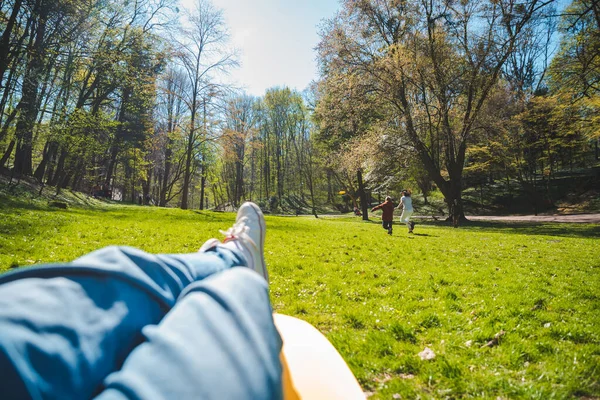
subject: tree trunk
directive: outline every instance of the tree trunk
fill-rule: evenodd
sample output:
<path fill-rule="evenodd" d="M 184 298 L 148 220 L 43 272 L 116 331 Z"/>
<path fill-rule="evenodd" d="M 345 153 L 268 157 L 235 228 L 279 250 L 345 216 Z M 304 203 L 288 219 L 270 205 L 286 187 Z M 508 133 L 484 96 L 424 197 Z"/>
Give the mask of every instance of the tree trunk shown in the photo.
<path fill-rule="evenodd" d="M 333 192 L 333 188 L 331 183 L 332 173 L 330 169 L 328 168 L 326 173 L 327 181 L 327 204 L 333 204 L 336 202 L 334 201 L 335 197 L 332 192 Z"/>
<path fill-rule="evenodd" d="M 64 169 L 65 161 L 69 152 L 63 147 L 61 150 L 59 158 L 56 167 L 51 180 L 49 176 L 48 184 L 51 186 L 56 186 L 60 187 L 60 183 L 61 179 L 65 173 L 64 174 Z"/>
<path fill-rule="evenodd" d="M 234 200 L 234 204 L 236 207 L 239 206 L 242 199 L 244 195 L 243 189 L 244 185 L 243 174 L 243 165 L 242 161 L 238 160 L 235 163 L 235 175 L 236 173 L 235 181 Z"/>
<path fill-rule="evenodd" d="M 448 206 L 449 214 L 448 220 L 453 222 L 453 224 L 456 228 L 462 222 L 467 220 L 465 216 L 462 201 L 462 175 L 466 150 L 466 142 L 463 141 L 459 146 L 456 156 L 452 159 L 447 161 L 447 168 L 449 179 L 447 180 L 442 176 L 439 169 L 429 155 L 427 149 L 417 137 L 415 132 L 412 136 L 413 141 L 416 146 L 417 152 L 423 165 L 429 176 L 435 183 L 444 196 L 444 200 Z"/>
<path fill-rule="evenodd" d="M 277 148 L 276 157 L 276 162 L 277 190 L 277 196 L 279 200 L 280 205 L 281 203 L 282 198 L 284 195 L 284 183 L 282 167 L 281 158 L 281 150 Z"/>
<path fill-rule="evenodd" d="M 191 164 L 193 152 L 194 138 L 194 131 L 193 127 L 194 121 L 194 117 L 192 114 L 192 127 L 190 132 L 188 136 L 188 145 L 186 151 L 186 157 L 183 188 L 182 194 L 181 209 L 188 209 L 188 205 L 189 187 L 191 179 Z"/>
<path fill-rule="evenodd" d="M 57 163 L 57 155 L 59 147 L 58 143 L 57 145 L 56 143 L 56 149 L 54 149 L 54 153 L 51 158 L 48 159 L 48 162 L 45 169 L 46 169 L 45 174 L 45 180 L 46 184 L 50 185 L 54 178 L 56 165 Z"/>
<path fill-rule="evenodd" d="M 15 0 L 11 14 L 7 22 L 3 33 L 0 39 L 0 85 L 3 80 L 4 74 L 9 64 L 11 59 L 10 54 L 10 38 L 19 12 L 22 4 L 22 0 Z"/>
<path fill-rule="evenodd" d="M 369 220 L 368 215 L 368 207 L 367 200 L 366 191 L 364 187 L 362 176 L 362 170 L 358 168 L 357 172 L 357 176 L 359 196 L 360 197 L 362 212 L 362 219 L 366 221 L 368 221 Z"/>
<path fill-rule="evenodd" d="M 170 138 L 168 138 L 165 153 L 165 167 L 164 174 L 162 178 L 160 191 L 159 206 L 164 207 L 166 206 L 166 199 L 167 195 L 169 178 L 171 171 L 172 163 L 171 159 L 172 155 L 172 150 L 173 140 Z"/>
<path fill-rule="evenodd" d="M 263 151 L 263 168 L 264 190 L 264 196 L 265 200 L 269 201 L 270 187 L 270 167 L 268 159 L 269 156 L 266 149 L 266 145 Z M 268 141 L 267 144 L 268 146 Z"/>
<path fill-rule="evenodd" d="M 71 171 L 67 171 L 59 184 L 59 188 L 63 189 L 67 188 L 70 181 L 73 175 L 73 172 Z"/>
<path fill-rule="evenodd" d="M 113 144 L 107 169 L 106 170 L 106 174 L 104 184 L 107 187 L 111 185 L 111 183 L 113 176 L 116 162 L 118 154 L 118 146 L 115 144 Z"/>
<path fill-rule="evenodd" d="M 144 205 L 148 205 L 151 203 L 149 202 L 150 196 L 150 191 L 153 174 L 153 168 L 150 166 L 147 170 L 147 178 L 146 180 L 142 180 L 143 203 Z"/>
<path fill-rule="evenodd" d="M 312 214 L 316 217 L 314 218 L 318 218 L 318 215 L 316 209 L 315 203 L 314 188 L 312 176 L 311 176 L 307 183 L 309 184 L 309 189 L 311 198 L 311 202 Z M 310 166 L 308 166 L 308 168 L 313 168 Z"/>
<path fill-rule="evenodd" d="M 13 121 L 17 114 L 17 108 L 15 108 L 7 118 L 0 132 L 0 141 L 1 141 L 8 135 L 8 131 L 11 123 Z"/>
<path fill-rule="evenodd" d="M 85 173 L 85 164 L 84 157 L 81 157 L 81 158 L 76 165 L 72 183 L 72 189 L 81 191 L 81 183 L 84 177 Z"/>
<path fill-rule="evenodd" d="M 0 160 L 0 167 L 3 167 L 6 163 L 12 153 L 13 150 L 15 145 L 15 139 L 12 139 L 8 147 L 4 154 Z"/>
<path fill-rule="evenodd" d="M 52 142 L 51 141 L 47 141 L 44 147 L 42 160 L 36 169 L 34 175 L 33 175 L 35 179 L 36 179 L 41 183 L 42 183 L 42 179 L 45 174 L 45 171 L 47 163 L 49 158 L 49 154 Z"/>
<path fill-rule="evenodd" d="M 22 85 L 22 95 L 20 103 L 19 116 L 15 129 L 15 135 L 17 139 L 14 167 L 17 174 L 32 175 L 33 131 L 38 112 L 38 94 L 40 79 L 43 72 L 43 67 L 45 56 L 45 47 L 44 38 L 46 30 L 46 25 L 48 13 L 48 7 L 42 5 L 38 2 L 34 11 L 39 11 L 38 22 L 35 33 L 35 40 L 32 46 L 28 51 L 28 63 Z"/>
<path fill-rule="evenodd" d="M 453 194 L 449 196 L 445 196 L 445 200 L 449 209 L 449 213 L 448 220 L 452 222 L 454 228 L 458 227 L 461 221 L 461 218 L 464 218 L 464 215 L 462 206 L 462 202 L 460 198 L 460 194 L 457 195 L 455 191 L 453 191 Z"/>
<path fill-rule="evenodd" d="M 46 169 L 48 169 L 50 161 L 54 158 L 57 152 L 58 148 L 58 144 L 55 140 L 51 140 L 46 143 L 45 149 L 42 160 L 36 169 L 34 176 L 38 181 L 42 182 L 44 176 L 47 176 L 48 180 L 50 180 L 51 175 L 46 173 Z"/>
<path fill-rule="evenodd" d="M 206 178 L 204 172 L 204 166 L 202 169 L 201 183 L 200 194 L 200 205 L 199 209 L 202 210 L 204 210 L 205 197 L 205 190 Z"/>
<path fill-rule="evenodd" d="M 9 93 L 14 93 L 15 89 L 13 81 L 17 81 L 12 77 L 16 68 L 12 68 L 10 72 L 7 79 L 7 83 L 3 89 L 4 91 L 2 98 L 0 102 L 0 116 L 4 116 L 5 109 L 7 104 L 9 100 Z M 18 110 L 14 108 L 7 118 L 3 125 L 2 131 L 0 133 L 0 142 L 2 142 L 8 133 L 8 128 L 13 119 L 15 118 Z M 1 117 L 0 120 L 4 120 Z"/>
<path fill-rule="evenodd" d="M 198 88 L 197 85 L 194 89 L 192 97 L 192 102 L 190 126 L 190 131 L 188 135 L 188 140 L 186 152 L 186 158 L 184 174 L 184 179 L 181 204 L 181 209 L 187 209 L 188 207 L 189 186 L 191 181 L 191 176 L 192 172 L 191 168 L 194 146 L 196 137 L 195 130 L 196 113 L 197 113 Z"/>

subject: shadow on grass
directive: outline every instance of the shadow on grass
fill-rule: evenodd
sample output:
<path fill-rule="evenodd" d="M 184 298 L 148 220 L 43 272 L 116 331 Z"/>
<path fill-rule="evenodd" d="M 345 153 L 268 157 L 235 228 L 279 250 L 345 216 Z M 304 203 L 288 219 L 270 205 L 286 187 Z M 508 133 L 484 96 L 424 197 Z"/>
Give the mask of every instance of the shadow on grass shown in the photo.
<path fill-rule="evenodd" d="M 216 212 L 208 212 L 204 210 L 192 210 L 193 214 L 198 214 L 206 219 L 217 220 L 222 220 L 223 218 L 221 215 Z"/>
<path fill-rule="evenodd" d="M 422 233 L 413 233 L 414 236 L 427 237 L 438 237 L 437 235 L 433 235 Z"/>
<path fill-rule="evenodd" d="M 50 207 L 48 205 L 40 204 L 33 202 L 29 201 L 25 201 L 6 196 L 0 194 L 0 212 L 8 213 L 12 210 L 22 209 L 36 211 L 59 211 L 59 209 Z"/>
<path fill-rule="evenodd" d="M 30 234 L 39 235 L 47 231 L 61 227 L 68 221 L 68 218 L 64 218 L 65 210 L 50 208 L 28 203 L 23 204 L 11 202 L 0 206 L 0 236 L 15 237 L 25 236 Z M 22 212 L 28 212 L 33 211 L 37 214 L 24 216 Z"/>
<path fill-rule="evenodd" d="M 368 223 L 372 224 L 381 225 L 382 224 L 382 220 L 380 219 L 371 218 L 367 220 L 361 220 L 363 219 L 357 220 L 349 220 L 350 222 L 354 222 L 359 221 L 362 223 Z M 396 221 L 392 221 L 394 222 L 393 226 L 398 226 L 398 224 Z"/>
<path fill-rule="evenodd" d="M 72 191 L 68 191 L 72 197 L 71 199 L 65 198 L 59 195 L 46 193 L 41 195 L 37 192 L 29 191 L 25 192 L 12 189 L 19 186 L 9 186 L 0 184 L 0 210 L 14 208 L 32 210 L 55 211 L 57 208 L 48 205 L 52 202 L 66 203 L 69 208 L 73 207 L 91 210 L 101 210 L 112 203 L 101 200 L 94 200 L 90 197 L 85 196 L 77 192 Z"/>
<path fill-rule="evenodd" d="M 461 224 L 458 229 L 463 229 L 474 230 L 483 232 L 510 233 L 529 235 L 592 238 L 600 238 L 600 225 L 596 224 L 575 224 L 551 222 L 552 223 L 492 221 L 468 221 Z M 443 221 L 422 221 L 419 225 L 432 226 L 442 226 L 451 227 L 451 223 Z"/>

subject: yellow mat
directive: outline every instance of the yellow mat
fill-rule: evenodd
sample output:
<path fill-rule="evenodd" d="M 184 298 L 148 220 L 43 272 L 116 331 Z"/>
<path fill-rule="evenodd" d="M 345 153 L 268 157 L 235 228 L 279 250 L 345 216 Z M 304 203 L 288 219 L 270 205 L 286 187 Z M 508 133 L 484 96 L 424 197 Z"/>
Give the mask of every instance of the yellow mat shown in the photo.
<path fill-rule="evenodd" d="M 283 340 L 283 347 L 281 357 L 284 371 L 283 380 L 285 400 L 294 400 L 299 399 L 306 400 L 313 399 L 344 400 L 365 399 L 365 395 L 356 379 L 341 356 L 329 341 L 318 330 L 308 323 L 296 318 L 280 314 L 274 314 L 274 321 Z"/>

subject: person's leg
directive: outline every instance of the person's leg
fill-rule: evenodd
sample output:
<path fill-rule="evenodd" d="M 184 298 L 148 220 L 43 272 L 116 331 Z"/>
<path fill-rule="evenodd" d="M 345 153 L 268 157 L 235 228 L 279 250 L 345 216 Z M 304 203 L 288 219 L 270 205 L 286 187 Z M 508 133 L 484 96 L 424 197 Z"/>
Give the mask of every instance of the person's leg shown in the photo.
<path fill-rule="evenodd" d="M 400 217 L 400 222 L 404 224 L 408 224 L 407 223 L 406 219 L 405 219 L 407 215 L 407 212 L 404 208 Z"/>
<path fill-rule="evenodd" d="M 70 264 L 28 268 L 0 277 L 0 370 L 20 377 L 19 385 L 9 383 L 4 372 L 0 377 L 0 390 L 3 399 L 42 398 L 89 398 L 96 392 L 105 376 L 119 367 L 129 352 L 143 340 L 141 330 L 144 326 L 158 323 L 174 304 L 184 288 L 192 282 L 237 265 L 244 266 L 245 262 L 237 252 L 218 246 L 207 252 L 187 255 L 151 255 L 135 249 L 118 247 L 109 247 L 87 255 Z"/>
<path fill-rule="evenodd" d="M 205 252 L 185 255 L 151 255 L 135 249 L 110 247 L 87 255 L 70 264 L 25 269 L 0 277 L 0 391 L 3 399 L 46 398 L 89 398 L 100 389 L 102 380 L 110 373 L 118 369 L 127 355 L 143 340 L 141 331 L 144 326 L 158 323 L 181 295 L 182 291 L 193 282 L 251 261 L 253 269 L 266 277 L 262 252 L 264 241 L 264 219 L 257 206 L 244 204 L 240 209 L 236 223 L 227 233 L 227 243 L 216 246 L 217 239 L 209 241 L 210 246 L 203 246 Z M 228 308 L 227 302 L 223 302 L 223 307 Z"/>
<path fill-rule="evenodd" d="M 410 220 L 411 215 L 412 217 L 413 211 L 406 211 L 405 218 L 406 223 L 410 233 L 411 232 L 413 231 L 413 224 Z"/>
<path fill-rule="evenodd" d="M 386 229 L 388 234 L 392 234 L 392 225 L 391 221 L 383 221 L 382 224 L 384 229 Z"/>
<path fill-rule="evenodd" d="M 249 399 L 280 399 L 282 395 L 281 363 L 279 357 L 282 343 L 274 325 L 266 281 L 248 269 L 235 268 L 212 276 L 187 288 L 175 306 L 158 325 L 144 328 L 145 342 L 134 349 L 125 361 L 122 368 L 107 377 L 104 391 L 96 398 L 100 400 L 129 399 Z"/>
<path fill-rule="evenodd" d="M 406 224 L 407 227 L 410 234 L 411 229 L 411 225 L 409 219 L 412 212 L 405 209 L 403 209 L 400 219 L 400 222 Z"/>
<path fill-rule="evenodd" d="M 401 215 L 400 220 L 401 223 L 405 223 L 407 226 L 409 231 L 413 230 L 412 229 L 412 226 L 410 220 L 410 218 L 413 213 L 413 211 L 409 211 L 405 209 L 403 209 L 403 211 Z"/>

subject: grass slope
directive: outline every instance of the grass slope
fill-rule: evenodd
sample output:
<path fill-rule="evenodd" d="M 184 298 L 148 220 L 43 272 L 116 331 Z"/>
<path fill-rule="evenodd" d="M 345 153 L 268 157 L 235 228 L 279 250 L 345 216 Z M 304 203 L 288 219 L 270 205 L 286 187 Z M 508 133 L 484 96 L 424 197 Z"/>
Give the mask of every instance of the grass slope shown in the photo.
<path fill-rule="evenodd" d="M 417 225 L 414 235 L 408 235 L 404 227 L 396 226 L 393 237 L 388 236 L 378 223 L 351 218 L 324 219 L 281 217 L 267 217 L 266 260 L 270 271 L 272 300 L 275 310 L 307 320 L 324 332 L 349 363 L 365 391 L 373 392 L 373 398 L 470 398 L 509 399 L 598 398 L 600 394 L 600 226 L 586 225 L 477 224 L 458 229 L 440 225 Z M 70 260 L 105 245 L 120 244 L 135 246 L 151 252 L 191 252 L 233 222 L 234 214 L 152 208 L 113 206 L 97 209 L 54 210 L 38 204 L 4 200 L 0 201 L 0 270 L 33 263 Z M 437 356 L 425 362 L 416 355 L 428 346 Z M 497 345 L 485 346 L 500 331 L 505 332 Z"/>

